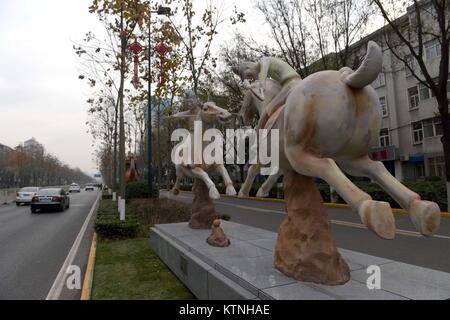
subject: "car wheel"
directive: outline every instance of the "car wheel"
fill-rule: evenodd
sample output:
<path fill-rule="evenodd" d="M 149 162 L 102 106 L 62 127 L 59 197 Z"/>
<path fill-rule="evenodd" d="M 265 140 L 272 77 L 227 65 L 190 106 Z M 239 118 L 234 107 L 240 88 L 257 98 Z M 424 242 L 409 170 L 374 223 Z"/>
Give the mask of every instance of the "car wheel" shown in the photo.
<path fill-rule="evenodd" d="M 16 202 L 16 206 L 20 206 L 20 203 L 18 202 Z"/>
<path fill-rule="evenodd" d="M 32 207 L 31 208 L 31 213 L 36 213 L 36 208 Z"/>

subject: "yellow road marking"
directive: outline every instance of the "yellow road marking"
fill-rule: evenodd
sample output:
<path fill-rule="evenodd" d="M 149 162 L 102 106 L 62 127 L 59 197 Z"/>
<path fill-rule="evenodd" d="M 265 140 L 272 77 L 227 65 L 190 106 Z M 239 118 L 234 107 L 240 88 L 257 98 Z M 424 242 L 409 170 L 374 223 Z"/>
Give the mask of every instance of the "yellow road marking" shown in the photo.
<path fill-rule="evenodd" d="M 94 233 L 92 242 L 89 255 L 87 267 L 83 284 L 83 286 L 80 300 L 90 300 L 92 287 L 93 277 L 95 262 L 96 251 L 97 241 L 97 235 L 98 234 Z"/>

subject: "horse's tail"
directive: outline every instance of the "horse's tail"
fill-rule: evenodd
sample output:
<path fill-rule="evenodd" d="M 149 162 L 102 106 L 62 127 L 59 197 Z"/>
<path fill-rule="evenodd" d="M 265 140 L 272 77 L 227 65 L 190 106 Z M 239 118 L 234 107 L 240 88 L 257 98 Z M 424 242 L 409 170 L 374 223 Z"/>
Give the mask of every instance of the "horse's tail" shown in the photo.
<path fill-rule="evenodd" d="M 382 53 L 381 49 L 378 44 L 373 41 L 369 41 L 368 44 L 367 53 L 361 65 L 355 72 L 348 68 L 343 68 L 340 70 L 341 74 L 341 80 L 346 84 L 351 87 L 356 89 L 360 89 L 372 83 L 376 79 L 380 72 L 382 67 Z"/>

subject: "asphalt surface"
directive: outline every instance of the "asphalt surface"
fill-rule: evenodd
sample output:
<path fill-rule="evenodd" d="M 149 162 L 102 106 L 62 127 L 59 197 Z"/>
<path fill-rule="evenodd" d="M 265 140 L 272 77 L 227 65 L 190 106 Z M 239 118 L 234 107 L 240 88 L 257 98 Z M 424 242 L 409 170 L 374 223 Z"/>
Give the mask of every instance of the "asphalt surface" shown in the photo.
<path fill-rule="evenodd" d="M 0 206 L 0 299 L 45 299 L 73 244 L 98 194 L 97 192 L 87 192 L 83 191 L 79 194 L 70 194 L 70 208 L 62 212 L 50 212 L 31 214 L 29 205 L 17 207 L 14 203 L 7 205 Z M 78 252 L 73 263 L 81 268 L 81 277 L 83 277 L 91 239 L 93 232 L 87 232 L 81 244 Z M 61 295 L 63 299 L 78 299 L 82 290 L 72 290 L 64 289 Z"/>
<path fill-rule="evenodd" d="M 396 222 L 397 232 L 395 239 L 391 240 L 381 239 L 363 226 L 357 214 L 349 209 L 325 207 L 332 223 L 332 233 L 338 247 L 377 256 L 441 271 L 450 272 L 450 218 L 442 218 L 440 227 L 434 237 L 423 237 L 418 233 L 407 215 L 399 214 L 394 214 Z M 216 212 L 231 215 L 231 221 L 259 228 L 277 232 L 281 223 L 286 216 L 285 204 L 281 202 L 262 201 L 232 197 L 223 197 L 215 202 Z M 161 195 L 181 202 L 192 203 L 192 193 L 183 192 L 177 196 L 162 190 Z"/>

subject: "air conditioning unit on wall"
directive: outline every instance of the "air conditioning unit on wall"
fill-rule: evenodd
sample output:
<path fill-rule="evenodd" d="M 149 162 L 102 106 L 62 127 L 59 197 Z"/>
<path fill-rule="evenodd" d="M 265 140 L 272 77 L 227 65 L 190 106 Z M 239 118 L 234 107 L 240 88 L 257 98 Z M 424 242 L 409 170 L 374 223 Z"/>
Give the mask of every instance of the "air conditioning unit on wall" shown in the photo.
<path fill-rule="evenodd" d="M 409 161 L 409 156 L 400 156 L 399 160 L 400 158 L 400 161 L 404 162 L 402 161 Z"/>

